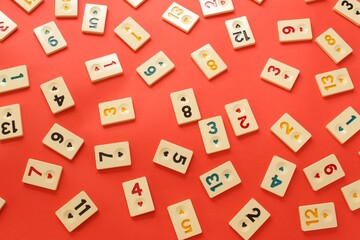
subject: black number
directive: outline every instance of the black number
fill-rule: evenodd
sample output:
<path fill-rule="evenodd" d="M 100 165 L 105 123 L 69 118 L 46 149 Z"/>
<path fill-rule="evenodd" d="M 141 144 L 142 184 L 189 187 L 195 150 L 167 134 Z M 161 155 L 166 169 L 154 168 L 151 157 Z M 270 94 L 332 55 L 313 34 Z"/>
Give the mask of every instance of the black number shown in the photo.
<path fill-rule="evenodd" d="M 179 159 L 177 159 L 178 153 L 176 152 L 173 157 L 173 161 L 176 163 L 180 163 L 184 165 L 187 159 L 187 158 L 181 155 L 179 155 Z"/>
<path fill-rule="evenodd" d="M 11 123 L 7 122 L 2 123 L 1 125 L 2 131 L 1 130 L 2 134 L 6 135 L 11 133 L 11 131 L 14 133 L 16 133 L 18 130 L 15 125 L 15 120 L 12 120 Z M 11 125 L 12 125 L 12 129 L 10 130 L 7 128 Z"/>
<path fill-rule="evenodd" d="M 80 216 L 90 209 L 91 207 L 90 205 L 86 204 L 84 209 L 79 213 Z M 88 201 L 84 200 L 86 199 L 81 199 L 81 203 L 77 205 L 74 209 L 77 210 Z"/>
<path fill-rule="evenodd" d="M 246 32 L 246 31 L 238 31 L 240 32 L 236 32 L 232 34 L 235 35 L 235 41 L 238 42 L 242 42 L 244 39 L 242 36 L 240 39 L 241 34 L 243 34 L 245 38 L 245 41 L 246 41 L 250 40 L 250 36 L 249 38 Z"/>
<path fill-rule="evenodd" d="M 255 212 L 257 213 L 253 214 L 247 214 L 246 216 L 250 221 L 255 222 L 255 218 L 258 218 L 261 214 L 261 213 L 260 209 L 256 208 L 251 209 Z"/>
<path fill-rule="evenodd" d="M 54 101 L 56 101 L 59 107 L 62 106 L 63 103 L 65 98 L 64 95 L 60 96 L 60 97 L 57 95 L 54 96 Z"/>
<path fill-rule="evenodd" d="M 57 132 L 55 132 L 51 134 L 51 139 L 54 141 L 59 141 L 57 142 L 62 143 L 64 141 L 64 137 L 59 133 Z"/>
<path fill-rule="evenodd" d="M 98 161 L 102 162 L 103 161 L 103 157 L 106 157 L 113 158 L 113 155 L 112 154 L 108 154 L 103 152 L 99 152 L 99 156 L 100 160 Z"/>
<path fill-rule="evenodd" d="M 344 0 L 343 2 L 342 0 L 341 6 L 348 6 L 347 10 L 352 10 L 353 8 L 353 4 L 349 3 L 348 1 Z"/>
<path fill-rule="evenodd" d="M 182 108 L 182 112 L 183 112 L 185 117 L 188 118 L 192 116 L 191 109 L 191 107 L 187 105 L 183 107 Z"/>

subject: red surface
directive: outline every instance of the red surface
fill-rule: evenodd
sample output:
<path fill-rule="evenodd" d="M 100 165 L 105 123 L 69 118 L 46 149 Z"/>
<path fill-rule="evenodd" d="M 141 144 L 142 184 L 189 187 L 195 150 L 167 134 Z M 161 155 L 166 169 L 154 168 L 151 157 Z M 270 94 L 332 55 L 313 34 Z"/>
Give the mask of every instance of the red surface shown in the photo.
<path fill-rule="evenodd" d="M 348 106 L 360 111 L 359 91 L 360 81 L 359 61 L 360 45 L 359 28 L 332 10 L 337 0 L 322 0 L 307 5 L 303 0 L 265 0 L 261 6 L 250 0 L 233 0 L 236 12 L 204 19 L 198 1 L 176 1 L 201 16 L 200 20 L 188 35 L 162 20 L 161 16 L 172 0 L 148 0 L 136 10 L 124 1 L 90 1 L 108 5 L 108 14 L 104 36 L 85 35 L 80 31 L 85 1 L 80 1 L 78 19 L 54 19 L 54 1 L 46 0 L 29 15 L 12 1 L 1 1 L 1 10 L 17 23 L 19 29 L 0 45 L 0 69 L 27 64 L 31 88 L 0 95 L 0 106 L 17 103 L 21 104 L 24 137 L 0 142 L 0 195 L 8 202 L 0 213 L 0 239 L 177 239 L 167 211 L 167 206 L 191 198 L 203 231 L 196 239 L 241 239 L 228 225 L 231 218 L 253 197 L 271 213 L 270 218 L 251 239 L 356 239 L 359 235 L 360 210 L 351 213 L 341 193 L 341 187 L 359 179 L 360 161 L 360 135 L 358 134 L 342 145 L 325 129 L 325 125 Z M 193 123 L 181 127 L 177 125 L 169 94 L 190 87 L 194 90 L 203 119 L 218 115 L 222 115 L 231 146 L 230 150 L 210 155 L 206 155 L 197 124 Z M 98 213 L 70 234 L 55 215 L 56 210 L 84 189 L 99 208 Z M 336 154 L 346 174 L 344 178 L 317 192 L 313 192 L 301 169 L 332 153 Z M 335 203 L 338 222 L 338 228 L 304 233 L 300 227 L 298 206 L 331 201 Z M 22 184 L 21 180 L 28 158 L 34 158 L 63 166 L 63 173 L 57 192 Z M 297 164 L 297 168 L 284 199 L 260 189 L 260 184 L 274 154 Z M 208 198 L 198 176 L 230 159 L 242 180 L 240 185 L 213 199 Z M 121 183 L 142 176 L 147 177 L 156 210 L 152 213 L 130 218 Z M 65 159 L 42 144 L 42 140 L 55 121 L 85 139 L 85 143 L 73 161 Z M 194 155 L 187 173 L 183 175 L 154 164 L 152 160 L 161 138 L 193 150 Z M 132 160 L 131 167 L 100 171 L 95 169 L 94 145 L 129 140 Z M 270 132 L 270 128 L 286 111 L 311 133 L 312 137 L 298 153 L 294 153 Z M 258 132 L 240 137 L 235 137 L 223 105 L 244 98 L 248 99 L 260 128 Z M 97 103 L 129 96 L 133 98 L 136 116 L 136 121 L 105 127 L 101 126 Z M 75 107 L 57 115 L 52 114 L 40 89 L 40 84 L 62 75 L 76 103 Z M 355 86 L 353 91 L 327 98 L 322 98 L 313 76 L 319 73 L 332 70 L 347 67 Z M 269 56 L 301 70 L 291 93 L 259 79 L 260 74 Z M 149 88 L 134 69 L 162 49 L 177 66 L 174 71 Z M 124 70 L 124 75 L 95 84 L 91 83 L 84 62 L 113 52 L 117 53 Z M 211 44 L 228 66 L 228 71 L 211 81 L 207 80 L 190 57 L 191 53 L 207 43 Z M 277 20 L 311 17 L 313 41 L 282 44 L 278 41 Z M 334 28 L 355 51 L 337 66 L 321 49 L 313 40 L 329 27 Z M 113 29 L 128 16 L 132 17 L 151 34 L 151 40 L 135 53 L 114 34 Z M 34 34 L 33 29 L 51 20 L 55 21 L 68 44 L 69 48 L 47 57 Z M 247 16 L 256 40 L 257 45 L 234 51 L 223 21 L 241 16 Z"/>

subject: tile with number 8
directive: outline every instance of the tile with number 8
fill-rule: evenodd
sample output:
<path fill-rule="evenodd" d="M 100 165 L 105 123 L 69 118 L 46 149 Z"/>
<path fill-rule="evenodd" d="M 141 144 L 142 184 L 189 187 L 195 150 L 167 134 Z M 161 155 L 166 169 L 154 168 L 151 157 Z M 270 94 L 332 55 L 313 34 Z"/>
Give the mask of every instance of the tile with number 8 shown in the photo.
<path fill-rule="evenodd" d="M 277 23 L 278 29 L 278 33 L 280 42 L 287 42 L 302 41 L 311 40 L 313 36 L 312 35 L 311 23 L 309 18 L 305 18 L 307 19 L 300 19 L 286 20 L 278 21 Z"/>
<path fill-rule="evenodd" d="M 232 164 L 231 161 L 227 161 L 219 166 L 205 173 L 200 176 L 200 180 L 202 183 L 204 187 L 210 198 L 212 198 L 232 188 L 241 183 L 241 180 L 236 171 L 236 170 Z"/>
<path fill-rule="evenodd" d="M 299 211 L 301 227 L 302 231 L 308 231 L 324 229 L 332 228 L 337 227 L 337 221 L 336 217 L 335 206 L 333 202 L 327 202 L 329 203 L 316 204 L 303 206 L 299 206 Z"/>
<path fill-rule="evenodd" d="M 342 193 L 351 211 L 353 211 L 359 209 L 360 209 L 360 180 L 358 180 L 341 188 Z"/>
<path fill-rule="evenodd" d="M 244 17 L 241 17 L 225 21 L 225 24 L 231 41 L 234 49 L 250 46 L 255 44 L 255 39 L 253 34 L 246 16 L 242 16 Z"/>
<path fill-rule="evenodd" d="M 62 167 L 61 166 L 45 162 L 33 159 L 29 159 L 23 176 L 22 182 L 36 186 L 52 190 L 56 190 L 61 176 L 62 171 Z"/>
<path fill-rule="evenodd" d="M 55 16 L 59 18 L 64 17 L 77 17 L 78 15 L 78 0 L 55 0 Z"/>
<path fill-rule="evenodd" d="M 170 59 L 166 56 L 164 52 L 160 51 L 136 69 L 137 72 L 148 85 L 151 86 L 162 78 L 173 70 L 175 66 Z"/>
<path fill-rule="evenodd" d="M 97 207 L 87 194 L 83 191 L 82 191 L 55 212 L 56 215 L 63 224 L 68 231 L 71 232 L 88 219 L 99 210 Z"/>
<path fill-rule="evenodd" d="M 97 170 L 98 170 L 121 167 L 126 166 L 130 166 L 131 164 L 131 160 L 129 144 L 128 142 L 118 142 L 114 143 L 99 145 L 94 146 L 96 165 Z"/>
<path fill-rule="evenodd" d="M 193 28 L 199 19 L 199 16 L 191 11 L 182 6 L 175 2 L 173 2 L 170 6 L 164 13 L 162 16 L 162 19 L 174 26 L 187 33 Z"/>
<path fill-rule="evenodd" d="M 135 179 L 125 182 L 122 183 L 123 188 L 127 203 L 131 218 L 132 217 L 137 216 L 143 214 L 151 212 L 155 210 L 150 191 L 146 177 L 142 177 Z"/>
<path fill-rule="evenodd" d="M 19 104 L 12 104 L 14 105 L 9 105 L 1 107 L 0 108 L 0 125 L 1 129 L 0 134 L 0 140 L 4 140 L 23 136 L 22 121 L 21 115 L 20 106 Z"/>
<path fill-rule="evenodd" d="M 283 197 L 284 196 L 287 189 L 292 178 L 294 172 L 296 168 L 295 164 L 288 161 L 277 156 L 274 156 L 268 168 L 261 184 L 261 188 L 262 188 L 281 197 Z"/>
<path fill-rule="evenodd" d="M 335 31 L 334 29 L 330 28 L 327 30 L 322 34 L 318 37 L 317 37 L 315 41 L 330 58 L 337 64 L 350 54 L 353 50 Z"/>
<path fill-rule="evenodd" d="M 202 230 L 200 225 L 196 214 L 194 208 L 190 199 L 188 199 L 181 202 L 171 205 L 167 207 L 168 212 L 178 240 L 188 239 L 189 238 L 201 234 Z"/>
<path fill-rule="evenodd" d="M 135 114 L 132 99 L 131 97 L 126 97 L 128 98 L 124 98 L 116 100 L 105 102 L 99 104 L 99 112 L 102 126 L 103 125 L 104 126 L 112 124 L 124 122 L 134 120 L 135 118 Z"/>
<path fill-rule="evenodd" d="M 107 5 L 91 4 L 87 3 L 85 6 L 84 15 L 82 23 L 82 29 L 81 27 L 82 32 L 90 34 L 104 34 L 106 20 L 107 12 Z"/>
<path fill-rule="evenodd" d="M 120 62 L 118 58 L 116 53 L 113 53 L 108 55 L 87 61 L 85 63 L 88 73 L 92 82 L 97 82 L 109 78 L 123 74 L 123 70 Z"/>
<path fill-rule="evenodd" d="M 45 145 L 66 158 L 70 160 L 72 160 L 82 145 L 84 141 L 83 139 L 68 130 L 56 123 L 55 123 L 44 138 L 42 142 Z"/>
<path fill-rule="evenodd" d="M 295 152 L 296 152 L 311 138 L 311 134 L 304 128 L 294 119 L 288 114 L 286 113 L 271 127 L 271 131 L 282 141 L 291 149 Z"/>
<path fill-rule="evenodd" d="M 257 129 L 259 128 L 250 106 L 247 100 L 248 99 L 244 99 L 225 105 L 225 109 L 230 120 L 233 129 L 236 136 L 240 136 L 249 133 L 259 130 Z"/>
<path fill-rule="evenodd" d="M 204 17 L 209 17 L 222 14 L 229 13 L 234 11 L 234 7 L 232 1 L 233 0 L 199 0 L 200 4 Z"/>
<path fill-rule="evenodd" d="M 176 116 L 177 122 L 179 125 L 188 123 L 196 121 L 202 118 L 198 107 L 194 92 L 192 88 L 188 88 L 190 89 L 180 90 L 182 91 L 172 92 L 170 95 L 174 111 Z"/>
<path fill-rule="evenodd" d="M 333 10 L 355 24 L 356 26 L 360 26 L 360 2 L 356 0 L 339 0 L 334 7 Z"/>
<path fill-rule="evenodd" d="M 229 223 L 230 226 L 241 236 L 245 239 L 250 239 L 253 234 L 267 221 L 271 214 L 254 199 L 250 199 L 250 200 L 234 217 Z"/>
<path fill-rule="evenodd" d="M 317 74 L 315 77 L 318 86 L 322 96 L 324 97 L 333 95 L 348 91 L 354 89 L 354 86 L 351 79 L 349 74 L 346 68 L 342 68 L 342 69 L 335 70 L 323 73 Z"/>
<path fill-rule="evenodd" d="M 313 190 L 316 191 L 328 185 L 345 176 L 345 174 L 339 162 L 334 154 L 332 154 L 328 156 L 303 169 L 304 172 Z"/>
<path fill-rule="evenodd" d="M 207 44 L 190 54 L 192 58 L 204 74 L 209 80 L 217 76 L 227 70 L 227 66 L 216 52 L 212 47 L 210 44 Z"/>
<path fill-rule="evenodd" d="M 0 93 L 2 93 L 16 90 L 29 87 L 29 82 L 27 69 L 26 65 L 20 65 L 22 66 L 18 66 L 1 70 L 0 71 Z"/>
<path fill-rule="evenodd" d="M 38 7 L 43 1 L 44 0 L 14 0 L 16 3 L 28 13 L 30 13 Z"/>
<path fill-rule="evenodd" d="M 289 91 L 291 90 L 300 72 L 299 70 L 288 65 L 278 61 L 271 58 L 270 57 L 264 68 L 260 76 L 263 80 L 267 81 L 273 84 Z"/>
<path fill-rule="evenodd" d="M 49 55 L 64 49 L 68 46 L 60 31 L 54 21 L 52 21 L 45 24 L 34 29 L 34 32 L 40 43 L 46 54 Z"/>
<path fill-rule="evenodd" d="M 17 24 L 14 22 L 7 16 L 1 11 L 0 12 L 0 42 L 2 42 L 4 40 L 14 32 L 17 28 Z"/>

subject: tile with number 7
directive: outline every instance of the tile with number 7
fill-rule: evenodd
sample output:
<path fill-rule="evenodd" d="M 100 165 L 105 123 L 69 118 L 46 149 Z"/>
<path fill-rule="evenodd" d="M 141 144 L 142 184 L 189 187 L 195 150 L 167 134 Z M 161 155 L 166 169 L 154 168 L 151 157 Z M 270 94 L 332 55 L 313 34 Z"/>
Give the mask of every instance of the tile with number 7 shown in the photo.
<path fill-rule="evenodd" d="M 155 210 L 150 191 L 146 177 L 141 177 L 136 179 L 135 179 L 125 182 L 122 183 L 123 188 L 130 215 L 132 217 L 151 212 Z"/>
<path fill-rule="evenodd" d="M 345 176 L 345 174 L 339 162 L 334 154 L 332 154 L 328 156 L 303 169 L 304 172 L 313 190 L 316 191 L 328 185 Z"/>

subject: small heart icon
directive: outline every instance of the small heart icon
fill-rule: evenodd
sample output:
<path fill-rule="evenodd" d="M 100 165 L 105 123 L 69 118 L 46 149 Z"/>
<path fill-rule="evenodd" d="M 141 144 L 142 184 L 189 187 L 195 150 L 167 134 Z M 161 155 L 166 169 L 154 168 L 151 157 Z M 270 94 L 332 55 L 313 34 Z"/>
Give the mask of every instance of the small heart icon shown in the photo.
<path fill-rule="evenodd" d="M 356 11 L 356 15 L 360 15 L 360 11 Z"/>
<path fill-rule="evenodd" d="M 141 201 L 137 203 L 141 208 L 143 204 L 143 202 L 142 201 Z"/>
<path fill-rule="evenodd" d="M 47 179 L 52 179 L 53 176 L 49 173 L 47 176 Z"/>
<path fill-rule="evenodd" d="M 2 82 L 5 83 L 6 83 L 6 78 L 3 78 Z"/>
<path fill-rule="evenodd" d="M 118 156 L 119 158 L 123 156 L 123 153 L 122 152 L 118 152 Z"/>
<path fill-rule="evenodd" d="M 49 34 L 50 32 L 51 31 L 47 30 L 46 29 L 45 34 Z"/>
<path fill-rule="evenodd" d="M 97 67 L 95 67 L 95 71 L 98 71 L 101 70 Z"/>
<path fill-rule="evenodd" d="M 341 126 L 337 129 L 340 131 L 344 131 L 344 127 L 343 129 Z"/>
<path fill-rule="evenodd" d="M 240 113 L 242 111 L 240 110 L 242 109 L 238 108 L 237 107 L 236 112 Z"/>
<path fill-rule="evenodd" d="M 319 173 L 315 174 L 314 178 L 315 177 L 316 178 L 320 178 L 320 174 Z"/>
<path fill-rule="evenodd" d="M 121 108 L 122 112 L 128 111 L 127 110 L 127 108 L 123 107 Z"/>
<path fill-rule="evenodd" d="M 294 138 L 297 140 L 299 139 L 300 135 L 298 134 L 293 136 L 295 137 Z"/>
<path fill-rule="evenodd" d="M 284 76 L 285 79 L 288 79 L 289 77 L 286 73 Z"/>
<path fill-rule="evenodd" d="M 341 52 L 341 48 L 337 48 L 336 50 L 337 52 Z"/>
<path fill-rule="evenodd" d="M 6 117 L 11 117 L 13 115 L 9 112 L 8 111 Z"/>
<path fill-rule="evenodd" d="M 52 91 L 54 91 L 59 90 L 54 86 L 52 89 Z"/>
<path fill-rule="evenodd" d="M 74 218 L 73 217 L 73 216 L 70 212 L 68 215 L 68 219 Z"/>
<path fill-rule="evenodd" d="M 71 142 L 70 144 L 69 142 L 67 145 L 68 148 L 71 148 L 72 146 Z"/>
<path fill-rule="evenodd" d="M 303 30 L 303 28 L 301 27 L 299 29 L 301 33 Z"/>
<path fill-rule="evenodd" d="M 226 1 L 221 1 L 221 5 L 225 5 L 226 3 Z"/>
<path fill-rule="evenodd" d="M 166 157 L 167 157 L 169 153 L 170 152 L 166 151 L 162 154 Z"/>
<path fill-rule="evenodd" d="M 279 168 L 280 171 L 284 171 L 284 168 L 282 167 Z"/>
<path fill-rule="evenodd" d="M 95 10 L 94 9 L 93 14 L 97 15 L 95 14 L 98 14 L 97 10 Z"/>
<path fill-rule="evenodd" d="M 218 144 L 219 140 L 217 139 L 216 139 L 212 141 L 216 144 Z"/>
<path fill-rule="evenodd" d="M 244 221 L 242 224 L 243 229 L 244 228 L 248 226 L 247 225 Z"/>
<path fill-rule="evenodd" d="M 180 100 L 184 102 L 186 101 L 186 98 L 184 97 L 183 96 Z"/>
<path fill-rule="evenodd" d="M 181 209 L 179 212 L 180 215 L 184 214 L 185 212 Z"/>
<path fill-rule="evenodd" d="M 354 198 L 358 198 L 358 194 L 356 193 L 354 193 L 352 197 Z"/>
<path fill-rule="evenodd" d="M 231 175 L 227 173 L 226 175 L 225 173 L 225 177 L 228 179 L 230 176 Z"/>
<path fill-rule="evenodd" d="M 241 28 L 241 25 L 240 24 L 236 24 L 235 27 L 236 28 Z"/>
<path fill-rule="evenodd" d="M 326 219 L 328 216 L 328 214 L 326 213 L 323 214 L 324 219 Z"/>
<path fill-rule="evenodd" d="M 159 62 L 159 65 L 162 66 L 163 64 L 163 62 Z"/>
<path fill-rule="evenodd" d="M 71 8 L 69 6 L 65 5 L 64 8 L 65 11 L 67 11 Z"/>

